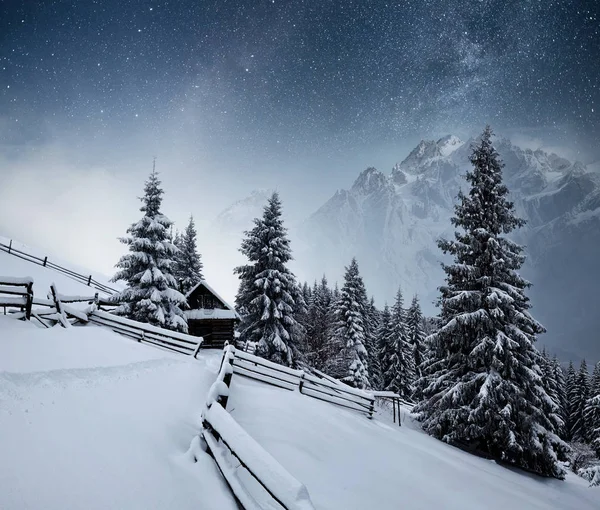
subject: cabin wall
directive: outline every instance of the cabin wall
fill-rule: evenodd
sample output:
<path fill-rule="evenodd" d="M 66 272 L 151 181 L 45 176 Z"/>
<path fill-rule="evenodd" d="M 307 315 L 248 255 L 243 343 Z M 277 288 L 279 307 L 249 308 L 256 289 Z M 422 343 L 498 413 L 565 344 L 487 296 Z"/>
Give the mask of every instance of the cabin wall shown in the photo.
<path fill-rule="evenodd" d="M 186 298 L 190 308 L 191 309 L 228 309 L 225 305 L 203 286 L 201 285 Z"/>
<path fill-rule="evenodd" d="M 204 337 L 203 347 L 213 347 L 222 348 L 226 341 L 233 345 L 235 321 L 232 319 L 188 319 L 188 333 L 195 336 L 200 336 Z"/>

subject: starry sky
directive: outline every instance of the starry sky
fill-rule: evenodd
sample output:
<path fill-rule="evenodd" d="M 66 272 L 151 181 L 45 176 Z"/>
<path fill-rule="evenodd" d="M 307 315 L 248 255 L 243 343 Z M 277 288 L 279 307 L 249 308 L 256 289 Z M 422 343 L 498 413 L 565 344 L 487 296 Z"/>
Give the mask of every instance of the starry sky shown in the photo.
<path fill-rule="evenodd" d="M 312 211 L 338 188 L 347 187 L 361 170 L 372 164 L 387 171 L 421 139 L 454 133 L 467 138 L 488 122 L 500 133 L 515 134 L 535 146 L 564 149 L 571 156 L 591 164 L 600 158 L 598 139 L 600 132 L 600 15 L 595 1 L 431 0 L 378 1 L 324 0 L 155 0 L 5 0 L 0 2 L 0 189 L 21 200 L 26 189 L 57 224 L 72 219 L 73 207 L 103 208 L 103 215 L 87 219 L 111 224 L 98 230 L 113 240 L 135 216 L 138 204 L 120 205 L 138 195 L 155 155 L 166 187 L 166 201 L 176 222 L 191 212 L 206 219 L 256 187 L 278 188 L 298 218 Z"/>

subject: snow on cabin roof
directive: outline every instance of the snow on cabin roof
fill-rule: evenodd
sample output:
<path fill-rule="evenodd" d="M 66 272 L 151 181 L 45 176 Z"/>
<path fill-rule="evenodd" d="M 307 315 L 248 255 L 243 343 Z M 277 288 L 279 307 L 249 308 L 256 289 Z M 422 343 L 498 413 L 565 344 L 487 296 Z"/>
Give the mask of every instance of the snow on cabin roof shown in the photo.
<path fill-rule="evenodd" d="M 188 298 L 196 289 L 202 285 L 218 299 L 222 302 L 225 307 L 227 307 L 227 310 L 220 310 L 220 312 L 229 312 L 228 316 L 222 316 L 218 317 L 213 313 L 207 313 L 210 311 L 204 309 L 198 310 L 190 310 L 185 313 L 188 314 L 189 312 L 202 311 L 206 312 L 206 314 L 201 316 L 196 317 L 192 317 L 189 315 L 186 317 L 194 319 L 203 318 L 226 318 L 241 319 L 239 315 L 232 306 L 219 295 L 205 280 L 201 280 L 187 293 L 185 297 Z M 224 315 L 223 313 L 218 315 Z"/>
<path fill-rule="evenodd" d="M 239 319 L 238 313 L 233 310 L 213 309 L 206 309 L 201 309 L 183 311 L 187 319 Z"/>

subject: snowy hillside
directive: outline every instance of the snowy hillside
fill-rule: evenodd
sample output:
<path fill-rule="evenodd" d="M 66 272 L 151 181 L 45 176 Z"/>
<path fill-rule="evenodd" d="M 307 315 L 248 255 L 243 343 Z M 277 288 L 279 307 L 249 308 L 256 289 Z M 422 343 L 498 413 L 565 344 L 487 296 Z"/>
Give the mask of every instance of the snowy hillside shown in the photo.
<path fill-rule="evenodd" d="M 51 284 L 55 282 L 60 293 L 67 295 L 93 296 L 97 290 L 50 268 L 34 264 L 28 261 L 0 250 L 0 276 L 31 276 L 34 280 L 34 294 L 39 297 L 45 297 L 49 290 Z M 75 272 L 85 275 L 91 275 L 96 281 L 114 288 L 120 288 L 119 283 L 109 283 L 109 277 L 58 259 L 48 259 L 53 262 Z M 12 247 L 27 253 L 43 259 L 45 254 L 19 242 L 12 240 Z M 0 235 L 0 243 L 8 245 L 10 240 Z M 100 296 L 106 295 L 100 291 Z"/>
<path fill-rule="evenodd" d="M 8 510 L 42 508 L 51 509 L 162 508 L 221 510 L 237 508 L 210 457 L 202 455 L 195 464 L 187 449 L 198 431 L 201 407 L 220 363 L 220 352 L 203 352 L 197 361 L 144 346 L 93 326 L 45 330 L 0 316 L 0 452 L 0 508 Z M 535 477 L 459 451 L 421 433 L 406 417 L 402 429 L 390 422 L 389 415 L 380 415 L 374 420 L 301 395 L 234 375 L 228 408 L 236 420 L 297 478 L 306 484 L 316 508 L 321 510 L 386 509 L 423 509 L 454 508 L 458 509 L 503 508 L 511 504 L 521 508 L 596 509 L 597 495 L 583 480 L 570 475 L 565 482 Z"/>
<path fill-rule="evenodd" d="M 340 279 L 343 269 L 353 256 L 357 258 L 369 292 L 374 294 L 380 305 L 392 299 L 398 286 L 402 285 L 405 295 L 420 294 L 426 313 L 434 313 L 433 301 L 437 298 L 437 287 L 443 283 L 442 255 L 436 244 L 437 238 L 452 236 L 453 230 L 450 220 L 458 191 L 467 186 L 463 176 L 471 167 L 469 160 L 471 141 L 465 143 L 453 135 L 435 141 L 422 141 L 388 175 L 369 167 L 359 175 L 350 189 L 339 191 L 307 220 L 299 233 L 303 250 L 295 254 L 305 273 L 316 279 L 324 272 L 332 279 Z M 600 176 L 583 165 L 540 150 L 522 149 L 500 136 L 495 144 L 505 164 L 504 177 L 518 211 L 528 222 L 527 226 L 516 234 L 516 240 L 527 245 L 528 262 L 523 273 L 535 284 L 530 293 L 536 315 L 549 331 L 541 340 L 564 359 L 586 357 L 593 360 L 600 359 L 600 346 L 593 335 L 600 325 L 596 311 L 600 306 L 600 299 L 595 291 L 600 275 L 594 255 L 600 239 Z"/>

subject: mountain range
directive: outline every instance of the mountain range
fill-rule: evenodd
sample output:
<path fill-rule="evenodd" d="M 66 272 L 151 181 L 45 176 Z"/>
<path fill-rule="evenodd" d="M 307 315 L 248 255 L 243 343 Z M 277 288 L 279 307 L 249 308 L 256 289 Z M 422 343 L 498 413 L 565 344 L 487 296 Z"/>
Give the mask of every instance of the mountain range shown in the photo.
<path fill-rule="evenodd" d="M 464 175 L 471 166 L 469 159 L 473 140 L 464 141 L 452 135 L 436 140 L 423 140 L 387 174 L 370 167 L 362 171 L 349 189 L 339 190 L 306 220 L 290 229 L 299 274 L 313 280 L 325 273 L 331 280 L 341 280 L 344 266 L 356 255 L 368 290 L 380 304 L 392 302 L 399 285 L 408 301 L 414 294 L 419 294 L 425 313 L 434 314 L 438 288 L 445 278 L 440 264 L 444 258 L 436 243 L 437 239 L 454 235 L 450 221 L 458 191 L 468 189 Z M 563 360 L 585 358 L 589 361 L 600 360 L 600 295 L 597 291 L 600 280 L 600 174 L 579 162 L 573 162 L 552 153 L 522 148 L 501 137 L 496 137 L 495 145 L 504 163 L 504 180 L 520 216 L 527 220 L 527 225 L 512 235 L 514 240 L 526 246 L 527 261 L 521 273 L 534 284 L 528 293 L 532 300 L 534 316 L 549 330 L 539 341 Z M 221 213 L 217 221 L 219 232 L 240 231 L 237 218 L 249 227 L 249 218 L 260 214 L 269 192 L 257 191 L 248 199 L 240 201 Z"/>

